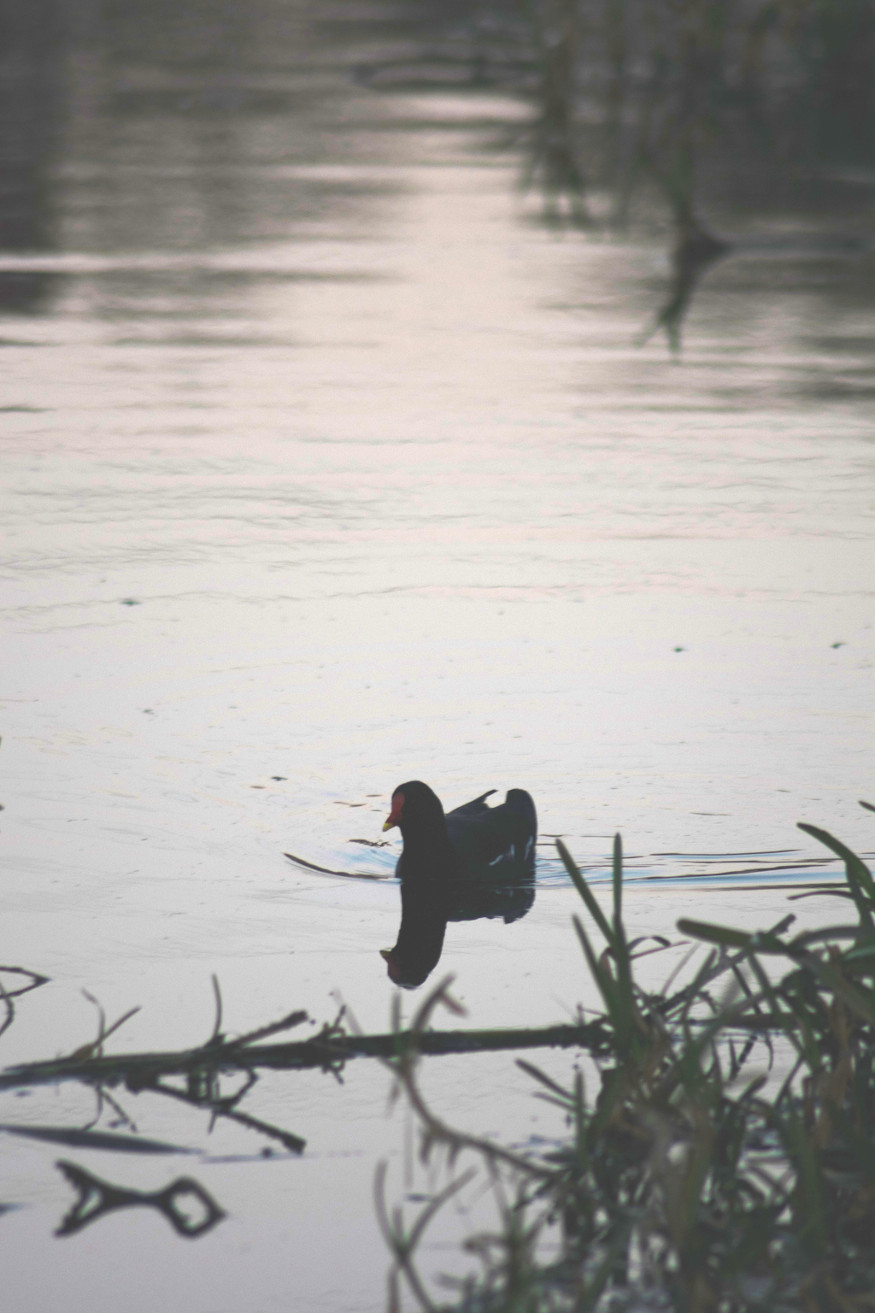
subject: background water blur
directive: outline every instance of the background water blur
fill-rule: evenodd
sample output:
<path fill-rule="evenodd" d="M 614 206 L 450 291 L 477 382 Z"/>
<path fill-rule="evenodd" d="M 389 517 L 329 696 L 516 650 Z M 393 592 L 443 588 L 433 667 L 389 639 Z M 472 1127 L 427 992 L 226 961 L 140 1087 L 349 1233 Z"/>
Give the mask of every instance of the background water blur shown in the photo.
<path fill-rule="evenodd" d="M 661 334 L 635 345 L 663 302 L 680 212 L 653 190 L 621 231 L 544 223 L 540 186 L 522 196 L 518 182 L 544 142 L 543 78 L 525 22 L 499 4 L 317 5 L 301 0 L 56 4 L 6 4 L 0 116 L 0 291 L 2 503 L 4 946 L 0 955 L 53 976 L 4 1040 L 6 1061 L 76 1047 L 94 1025 L 82 985 L 115 1013 L 142 1002 L 125 1045 L 195 1043 L 211 1026 L 210 971 L 218 970 L 237 1026 L 256 1024 L 299 1004 L 326 1018 L 339 990 L 369 1026 L 385 1026 L 388 992 L 375 949 L 394 940 L 398 890 L 304 875 L 283 861 L 283 849 L 342 870 L 390 873 L 397 849 L 373 847 L 394 785 L 421 776 L 452 806 L 487 788 L 529 787 L 544 830 L 539 898 L 524 923 L 457 926 L 446 953 L 477 1023 L 553 1019 L 578 1000 L 576 967 L 560 956 L 571 902 L 549 847 L 557 833 L 598 877 L 615 830 L 625 833 L 631 875 L 666 881 L 630 914 L 666 923 L 712 872 L 748 872 L 756 885 L 829 871 L 794 821 L 822 823 L 865 851 L 872 831 L 860 809 L 871 751 L 871 488 L 875 338 L 870 168 L 819 141 L 820 165 L 773 178 L 755 159 L 734 190 L 714 161 L 695 216 L 734 245 L 695 288 L 677 360 Z M 311 1308 L 379 1307 L 382 1265 L 367 1201 L 374 1154 L 400 1152 L 383 1115 L 384 1078 L 377 1072 L 327 1096 L 324 1077 L 264 1089 L 268 1108 L 295 1106 L 319 1149 L 266 1183 L 259 1165 L 222 1185 L 232 1213 L 207 1261 L 129 1217 L 101 1224 L 132 1248 L 110 1273 L 98 1229 L 63 1246 L 44 1243 L 67 1194 L 41 1151 L 16 1148 L 5 1199 L 36 1206 L 2 1220 L 22 1309 L 44 1310 L 65 1289 L 71 1307 L 233 1307 L 284 1308 L 290 1282 Z M 484 1107 L 506 1128 L 515 1117 L 510 1077 L 499 1117 L 492 1084 L 443 1067 L 441 1094 L 483 1131 Z M 159 1131 L 200 1144 L 205 1126 L 153 1111 Z M 331 1153 L 355 1153 L 360 1189 L 338 1190 Z M 618 195 L 596 176 L 585 203 L 597 219 Z M 303 1247 L 292 1274 L 275 1261 L 295 1236 Z M 34 1121 L 58 1119 L 58 1100 L 27 1104 Z M 141 1260 L 157 1285 L 131 1281 Z M 301 1173 L 313 1208 L 300 1217 Z"/>

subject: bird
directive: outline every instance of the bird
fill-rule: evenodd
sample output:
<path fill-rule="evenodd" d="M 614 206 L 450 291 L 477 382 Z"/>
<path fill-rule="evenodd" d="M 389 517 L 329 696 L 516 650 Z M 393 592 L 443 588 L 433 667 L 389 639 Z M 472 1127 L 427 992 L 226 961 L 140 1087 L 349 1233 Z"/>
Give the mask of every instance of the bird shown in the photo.
<path fill-rule="evenodd" d="M 496 792 L 492 789 L 446 814 L 435 791 L 421 781 L 410 781 L 395 788 L 383 831 L 399 827 L 404 845 L 395 870 L 401 884 L 402 918 L 395 947 L 381 950 L 391 980 L 402 987 L 416 988 L 430 973 L 441 956 L 447 921 L 502 916 L 506 924 L 525 915 L 533 904 L 537 814 L 531 794 L 521 789 L 508 790 L 504 803 L 491 807 L 485 801 Z"/>

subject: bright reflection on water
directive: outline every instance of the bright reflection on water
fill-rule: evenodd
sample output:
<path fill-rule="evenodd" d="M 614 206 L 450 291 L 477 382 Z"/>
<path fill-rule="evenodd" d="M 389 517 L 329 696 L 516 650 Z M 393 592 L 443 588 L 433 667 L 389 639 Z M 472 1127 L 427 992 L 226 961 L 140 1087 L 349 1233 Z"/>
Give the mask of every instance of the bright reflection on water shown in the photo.
<path fill-rule="evenodd" d="M 299 1005 L 326 1021 L 342 995 L 366 1027 L 385 1029 L 390 991 L 377 950 L 395 941 L 398 889 L 307 874 L 285 862 L 283 850 L 343 871 L 391 874 L 398 847 L 374 848 L 394 785 L 424 777 L 452 807 L 487 788 L 527 787 L 536 798 L 542 829 L 539 896 L 523 921 L 451 924 L 443 957 L 477 1025 L 562 1021 L 585 991 L 567 920 L 573 905 L 549 837 L 562 834 L 585 869 L 603 877 L 614 831 L 624 832 L 630 875 L 648 882 L 629 904 L 642 929 L 668 928 L 706 878 L 794 882 L 833 870 L 793 823 L 807 819 L 871 850 L 871 830 L 857 806 L 871 743 L 871 493 L 875 259 L 846 220 L 791 214 L 726 222 L 737 250 L 709 272 L 692 308 L 680 365 L 659 340 L 633 345 L 660 298 L 666 268 L 659 240 L 545 232 L 516 190 L 519 159 L 498 149 L 528 120 L 523 102 L 483 91 L 383 90 L 362 72 L 392 40 L 408 49 L 412 33 L 352 7 L 318 23 L 311 6 L 262 2 L 206 24 L 193 6 L 173 6 L 148 33 L 122 13 L 33 58 L 63 88 L 40 125 L 5 114 L 4 152 L 31 160 L 0 269 L 3 362 L 4 960 L 46 972 L 56 983 L 28 1000 L 4 1041 L 4 1063 L 72 1050 L 97 1024 L 81 985 L 115 1015 L 144 1005 L 113 1044 L 128 1049 L 202 1042 L 212 1027 L 211 971 L 221 977 L 229 1029 L 257 1026 Z M 201 1177 L 231 1217 L 193 1250 L 133 1212 L 62 1243 L 43 1245 L 71 1201 L 43 1146 L 16 1142 L 3 1201 L 39 1205 L 4 1217 L 20 1313 L 41 1313 L 61 1296 L 75 1309 L 275 1307 L 381 1308 L 384 1259 L 369 1205 L 375 1157 L 392 1156 L 403 1192 L 403 1116 L 385 1121 L 385 1073 L 357 1069 L 342 1091 L 323 1076 L 261 1082 L 258 1109 L 308 1139 L 306 1157 L 263 1167 L 259 1138 L 168 1107 L 125 1106 L 147 1134 L 210 1150 Z M 436 1097 L 471 1127 L 521 1138 L 557 1129 L 507 1058 L 485 1057 L 428 1072 Z M 67 1090 L 19 1100 L 3 1095 L 3 1121 L 87 1123 L 93 1097 Z M 734 890 L 707 904 L 727 920 L 784 915 L 783 893 Z M 161 1189 L 176 1169 L 108 1157 L 90 1168 L 139 1190 Z"/>

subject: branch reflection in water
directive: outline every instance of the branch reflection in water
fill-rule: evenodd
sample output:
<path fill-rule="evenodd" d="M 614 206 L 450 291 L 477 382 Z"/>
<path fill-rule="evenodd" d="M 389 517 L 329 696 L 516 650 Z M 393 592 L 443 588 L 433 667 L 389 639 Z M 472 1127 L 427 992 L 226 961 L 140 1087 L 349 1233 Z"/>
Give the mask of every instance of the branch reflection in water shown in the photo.
<path fill-rule="evenodd" d="M 65 1160 L 58 1160 L 57 1166 L 75 1188 L 79 1195 L 55 1234 L 59 1236 L 72 1235 L 99 1218 L 113 1212 L 134 1206 L 154 1208 L 164 1216 L 180 1236 L 194 1239 L 209 1231 L 226 1216 L 207 1191 L 192 1177 L 179 1177 L 161 1190 L 144 1192 L 110 1184 L 80 1166 Z"/>

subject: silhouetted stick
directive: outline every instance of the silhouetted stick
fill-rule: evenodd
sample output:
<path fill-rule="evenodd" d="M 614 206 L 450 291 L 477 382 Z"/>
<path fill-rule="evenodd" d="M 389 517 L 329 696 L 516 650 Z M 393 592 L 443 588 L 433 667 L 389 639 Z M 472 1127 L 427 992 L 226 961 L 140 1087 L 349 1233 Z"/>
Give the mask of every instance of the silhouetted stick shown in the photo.
<path fill-rule="evenodd" d="M 346 878 L 356 879 L 385 880 L 393 878 L 393 872 L 376 873 L 363 871 L 353 872 L 327 868 L 311 862 L 284 851 L 283 855 L 294 864 L 311 871 Z"/>
<path fill-rule="evenodd" d="M 186 1091 L 180 1090 L 157 1081 L 145 1090 L 176 1099 L 196 1108 L 206 1108 L 213 1114 L 213 1118 L 223 1117 L 233 1121 L 268 1138 L 278 1140 L 288 1152 L 299 1154 L 303 1153 L 307 1143 L 304 1138 L 239 1110 L 232 1105 L 254 1084 L 254 1077 L 234 1099 L 225 1100 L 220 1097 L 213 1099 L 209 1097 L 199 1098 Z"/>
<path fill-rule="evenodd" d="M 12 1000 L 48 982 L 48 978 L 24 968 L 8 966 L 0 966 L 0 998 L 5 1014 L 4 1018 L 0 1025 L 0 1036 L 12 1025 L 15 1018 L 15 1008 Z M 30 982 L 14 989 L 8 989 L 2 978 L 3 972 L 27 977 Z"/>
<path fill-rule="evenodd" d="M 161 1191 L 143 1192 L 112 1185 L 70 1161 L 60 1160 L 56 1164 L 77 1191 L 78 1197 L 55 1234 L 61 1236 L 74 1234 L 101 1217 L 123 1208 L 138 1206 L 153 1208 L 162 1213 L 178 1233 L 187 1238 L 195 1238 L 211 1229 L 226 1215 L 202 1186 L 191 1177 L 179 1177 Z M 202 1214 L 199 1220 L 192 1220 L 183 1209 L 182 1201 L 193 1199 L 200 1205 Z"/>
<path fill-rule="evenodd" d="M 0 965 L 0 973 L 7 973 L 27 977 L 29 982 L 14 989 L 3 988 L 5 995 L 11 998 L 20 996 L 49 982 L 49 978 L 28 969 L 12 966 Z"/>
<path fill-rule="evenodd" d="M 274 1044 L 255 1044 L 236 1041 L 179 1051 L 124 1054 L 86 1059 L 61 1059 L 18 1065 L 0 1073 L 0 1089 L 75 1080 L 98 1084 L 126 1083 L 133 1090 L 145 1089 L 166 1075 L 256 1069 L 335 1069 L 349 1059 L 362 1056 L 386 1059 L 397 1058 L 412 1048 L 425 1055 L 442 1055 L 548 1047 L 568 1047 L 601 1048 L 604 1033 L 601 1022 L 581 1025 L 558 1025 L 540 1028 L 517 1028 L 415 1033 L 410 1031 L 368 1035 L 344 1035 L 329 1027 L 309 1040 Z M 252 1034 L 268 1033 L 274 1026 Z"/>

